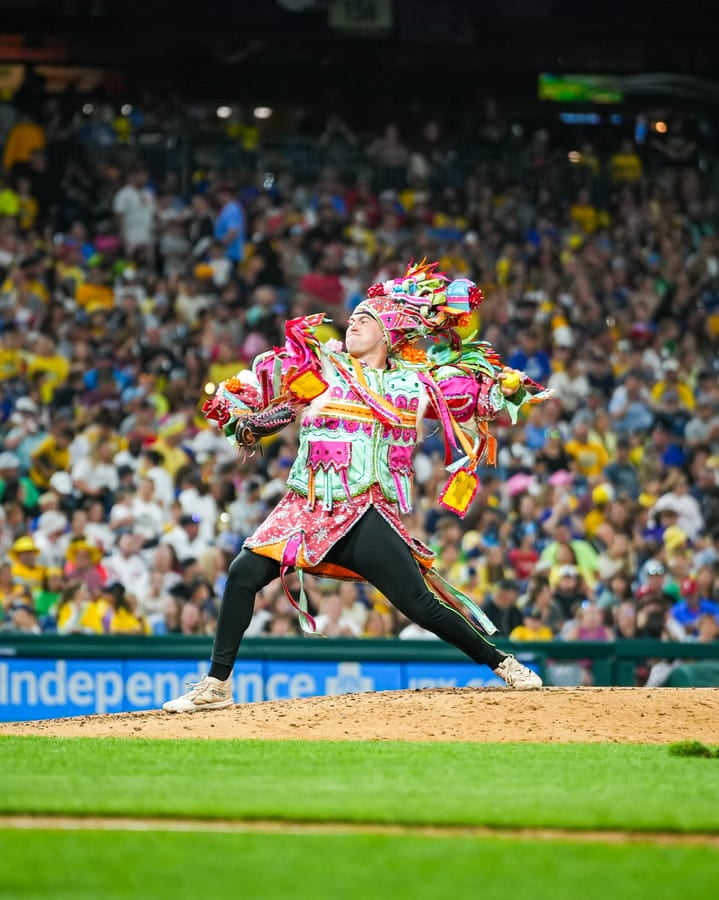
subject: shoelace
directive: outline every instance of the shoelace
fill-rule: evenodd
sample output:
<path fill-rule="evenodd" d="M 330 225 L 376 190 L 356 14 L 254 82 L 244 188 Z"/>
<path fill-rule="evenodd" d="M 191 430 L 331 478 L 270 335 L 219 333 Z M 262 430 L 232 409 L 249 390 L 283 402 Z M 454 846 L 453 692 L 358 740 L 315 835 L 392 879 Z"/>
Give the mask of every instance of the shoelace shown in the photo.
<path fill-rule="evenodd" d="M 206 686 L 206 678 L 202 678 L 199 682 L 194 683 L 190 682 L 185 682 L 184 685 L 188 693 L 194 692 L 198 692 Z"/>

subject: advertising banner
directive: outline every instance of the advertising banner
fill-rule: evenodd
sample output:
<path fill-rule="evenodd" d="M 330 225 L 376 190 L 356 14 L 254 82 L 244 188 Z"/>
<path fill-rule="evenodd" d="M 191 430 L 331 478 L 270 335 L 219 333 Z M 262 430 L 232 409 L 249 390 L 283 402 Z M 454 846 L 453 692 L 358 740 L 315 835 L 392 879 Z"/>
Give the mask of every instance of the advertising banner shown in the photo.
<path fill-rule="evenodd" d="M 165 701 L 182 694 L 186 684 L 200 680 L 207 670 L 207 663 L 190 660 L 107 660 L 0 658 L 0 721 L 20 721 L 94 714 L 140 711 L 160 708 Z M 237 703 L 366 692 L 439 687 L 475 687 L 503 684 L 488 668 L 471 664 L 453 663 L 249 660 L 238 660 L 233 673 L 234 696 Z"/>

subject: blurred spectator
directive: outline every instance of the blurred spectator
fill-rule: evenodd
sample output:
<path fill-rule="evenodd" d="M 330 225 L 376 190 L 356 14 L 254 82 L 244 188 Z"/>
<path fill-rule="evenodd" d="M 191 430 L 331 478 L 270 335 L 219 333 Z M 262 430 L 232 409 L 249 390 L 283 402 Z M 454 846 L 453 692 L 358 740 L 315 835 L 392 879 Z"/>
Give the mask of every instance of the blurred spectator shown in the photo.
<path fill-rule="evenodd" d="M 127 173 L 124 186 L 113 197 L 113 211 L 117 217 L 125 253 L 130 258 L 134 258 L 139 251 L 147 262 L 154 260 L 154 224 L 156 204 L 154 194 L 148 187 L 148 173 L 145 167 L 138 164 L 130 168 Z"/>
<path fill-rule="evenodd" d="M 484 611 L 498 629 L 500 635 L 509 636 L 515 628 L 524 625 L 524 615 L 517 605 L 519 594 L 517 584 L 513 580 L 503 579 L 497 586 L 493 597 L 482 606 Z"/>
<path fill-rule="evenodd" d="M 344 608 L 341 597 L 338 593 L 333 592 L 324 595 L 321 601 L 320 612 L 316 619 L 317 632 L 328 637 L 358 637 L 364 632 L 355 620 Z"/>
<path fill-rule="evenodd" d="M 703 576 L 700 580 L 689 578 L 684 579 L 680 586 L 681 600 L 671 607 L 670 614 L 685 630 L 688 635 L 696 638 L 699 632 L 699 623 L 701 618 L 706 615 L 711 616 L 719 623 L 719 604 L 710 598 L 707 593 L 709 586 Z"/>
<path fill-rule="evenodd" d="M 543 624 L 541 611 L 533 606 L 528 606 L 522 611 L 523 619 L 523 623 L 513 628 L 509 635 L 510 640 L 517 641 L 549 641 L 553 639 L 554 633 L 552 629 L 547 625 Z"/>
<path fill-rule="evenodd" d="M 214 237 L 223 247 L 226 258 L 235 266 L 243 261 L 244 253 L 245 231 L 245 217 L 233 186 L 227 183 L 222 183 L 215 189 L 215 198 L 217 206 L 217 215 L 214 226 Z"/>
<path fill-rule="evenodd" d="M 179 517 L 175 525 L 160 538 L 161 543 L 170 545 L 175 553 L 178 560 L 195 559 L 208 547 L 207 543 L 200 535 L 200 519 L 198 515 L 182 513 Z"/>

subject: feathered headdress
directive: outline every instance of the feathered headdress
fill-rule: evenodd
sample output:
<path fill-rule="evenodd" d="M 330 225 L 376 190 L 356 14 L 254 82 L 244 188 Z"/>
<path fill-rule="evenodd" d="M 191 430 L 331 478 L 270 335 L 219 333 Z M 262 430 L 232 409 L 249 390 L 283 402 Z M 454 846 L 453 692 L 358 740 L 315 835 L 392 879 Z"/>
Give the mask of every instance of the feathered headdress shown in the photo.
<path fill-rule="evenodd" d="M 471 310 L 478 308 L 483 299 L 482 291 L 469 279 L 450 280 L 446 274 L 437 271 L 438 262 L 428 263 L 424 258 L 419 264 L 410 263 L 403 277 L 372 285 L 367 292 L 367 297 L 355 309 L 354 313 L 366 312 L 381 325 L 390 353 L 418 339 L 440 334 L 454 342 L 459 340 L 453 329 L 464 324 Z"/>

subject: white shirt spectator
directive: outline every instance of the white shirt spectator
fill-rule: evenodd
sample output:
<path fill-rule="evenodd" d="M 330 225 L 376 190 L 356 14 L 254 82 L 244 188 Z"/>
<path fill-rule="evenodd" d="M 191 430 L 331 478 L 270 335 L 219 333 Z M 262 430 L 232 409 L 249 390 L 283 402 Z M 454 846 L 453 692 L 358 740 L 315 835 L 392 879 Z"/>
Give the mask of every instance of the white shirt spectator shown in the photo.
<path fill-rule="evenodd" d="M 134 531 L 147 540 L 154 540 L 160 537 L 163 532 L 167 517 L 161 506 L 153 500 L 145 501 L 138 494 L 131 502 L 131 509 L 134 521 Z"/>
<path fill-rule="evenodd" d="M 201 494 L 193 486 L 180 492 L 178 499 L 183 512 L 188 515 L 196 515 L 199 519 L 199 536 L 209 544 L 215 539 L 218 513 L 216 501 L 210 494 Z"/>
<path fill-rule="evenodd" d="M 62 568 L 66 562 L 64 548 L 59 539 L 66 529 L 68 525 L 67 517 L 62 513 L 56 510 L 48 510 L 40 515 L 38 520 L 37 529 L 33 536 L 36 545 L 39 549 L 38 564 L 42 565 Z"/>
<path fill-rule="evenodd" d="M 153 570 L 149 575 L 144 591 L 136 594 L 138 601 L 138 609 L 149 621 L 155 617 L 163 615 L 167 599 L 169 595 L 164 582 L 164 577 L 162 573 Z"/>
<path fill-rule="evenodd" d="M 107 583 L 118 582 L 122 584 L 128 592 L 138 596 L 146 593 L 149 582 L 149 570 L 142 556 L 137 552 L 138 546 L 137 536 L 128 534 L 122 535 L 114 552 L 103 560 L 103 566 L 107 573 Z"/>
<path fill-rule="evenodd" d="M 137 473 L 140 467 L 141 461 L 141 455 L 136 456 L 131 453 L 127 448 L 118 452 L 113 459 L 114 465 L 118 468 L 125 466 L 133 470 L 133 472 Z"/>
<path fill-rule="evenodd" d="M 142 535 L 145 540 L 155 540 L 161 536 L 169 519 L 169 514 L 157 501 L 155 495 L 155 483 L 150 477 L 146 477 L 141 480 L 136 495 L 130 500 L 130 505 L 135 532 Z"/>
<path fill-rule="evenodd" d="M 328 594 L 323 598 L 322 605 L 323 612 L 315 618 L 317 633 L 329 636 L 338 636 L 357 637 L 361 636 L 362 631 L 361 627 L 352 615 L 345 610 L 341 599 L 338 594 Z"/>
<path fill-rule="evenodd" d="M 81 483 L 96 491 L 107 490 L 111 492 L 116 491 L 119 485 L 119 480 L 117 470 L 113 464 L 93 461 L 89 456 L 79 460 L 71 469 L 71 476 L 73 483 L 76 487 Z"/>
<path fill-rule="evenodd" d="M 151 191 L 147 188 L 128 183 L 115 194 L 113 201 L 113 212 L 119 217 L 122 236 L 127 250 L 131 251 L 136 247 L 149 245 L 152 241 L 155 210 L 155 198 Z"/>
<path fill-rule="evenodd" d="M 102 548 L 104 553 L 109 553 L 115 545 L 116 541 L 116 536 L 110 525 L 104 522 L 98 522 L 88 521 L 85 529 L 85 533 L 92 543 L 96 544 Z"/>
<path fill-rule="evenodd" d="M 411 623 L 399 632 L 398 637 L 400 639 L 406 640 L 411 639 L 428 640 L 430 639 L 439 640 L 438 636 L 415 623 Z"/>
<path fill-rule="evenodd" d="M 121 528 L 130 529 L 134 527 L 134 515 L 132 507 L 133 497 L 130 493 L 121 492 L 115 497 L 116 501 L 110 509 L 109 518 L 109 524 L 112 529 L 119 529 Z"/>
<path fill-rule="evenodd" d="M 211 546 L 199 536 L 199 522 L 193 521 L 193 517 L 184 514 L 177 525 L 161 537 L 160 542 L 168 544 L 173 548 L 180 562 L 187 559 L 199 559 L 201 554 Z"/>
<path fill-rule="evenodd" d="M 684 531 L 690 540 L 695 540 L 704 531 L 704 522 L 699 503 L 691 494 L 684 492 L 685 488 L 680 488 L 678 492 L 674 491 L 666 493 L 659 497 L 652 510 L 653 517 L 662 510 L 669 509 L 674 510 L 678 516 L 676 524 Z"/>
<path fill-rule="evenodd" d="M 169 510 L 175 500 L 175 492 L 173 479 L 169 473 L 161 466 L 152 466 L 144 475 L 152 480 L 155 488 L 154 493 L 154 499 L 164 508 Z"/>

